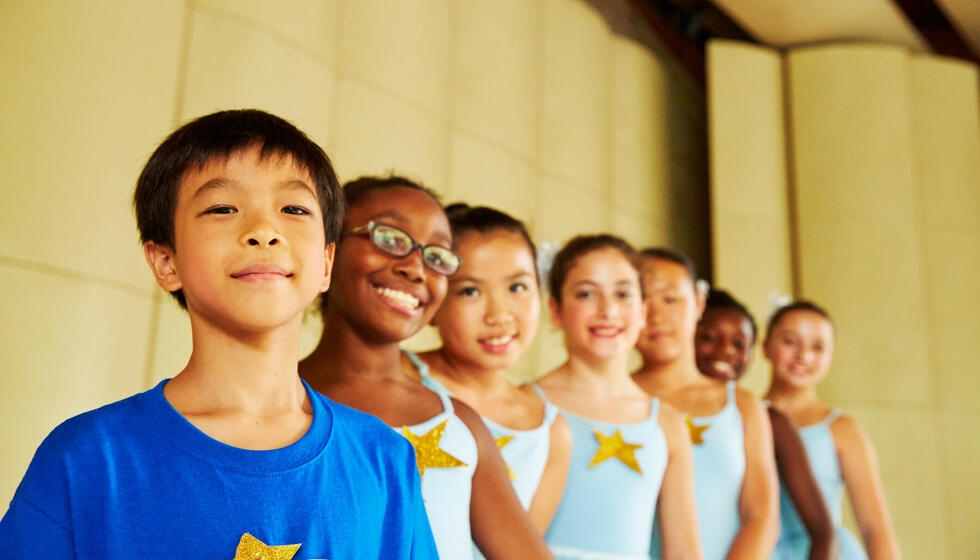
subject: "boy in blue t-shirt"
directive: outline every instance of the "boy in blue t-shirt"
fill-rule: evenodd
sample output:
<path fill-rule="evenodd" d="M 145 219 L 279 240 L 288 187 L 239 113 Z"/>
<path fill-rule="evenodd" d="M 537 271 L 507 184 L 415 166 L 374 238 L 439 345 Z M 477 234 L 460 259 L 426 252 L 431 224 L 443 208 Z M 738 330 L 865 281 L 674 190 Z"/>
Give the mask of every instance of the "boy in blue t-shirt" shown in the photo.
<path fill-rule="evenodd" d="M 411 444 L 375 418 L 337 404 L 309 389 L 297 375 L 299 333 L 305 307 L 329 286 L 331 264 L 344 213 L 343 199 L 333 168 L 323 151 L 290 123 L 260 110 L 222 111 L 188 123 L 169 136 L 152 155 L 138 179 L 134 204 L 146 258 L 159 285 L 172 294 L 189 315 L 194 347 L 186 369 L 148 391 L 73 418 L 58 426 L 41 444 L 0 525 L 0 558 L 57 559 L 199 558 L 219 560 L 437 558 L 420 491 L 420 481 Z"/>

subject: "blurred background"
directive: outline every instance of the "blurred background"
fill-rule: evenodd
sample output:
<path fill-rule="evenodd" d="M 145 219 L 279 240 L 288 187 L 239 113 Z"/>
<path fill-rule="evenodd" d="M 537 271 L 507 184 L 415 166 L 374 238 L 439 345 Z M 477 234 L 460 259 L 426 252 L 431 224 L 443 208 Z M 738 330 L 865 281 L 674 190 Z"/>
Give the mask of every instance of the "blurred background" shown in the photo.
<path fill-rule="evenodd" d="M 264 108 L 294 122 L 327 150 L 343 180 L 392 171 L 416 178 L 454 200 L 498 206 L 527 221 L 537 242 L 561 242 L 577 233 L 612 231 L 639 246 L 666 245 L 690 253 L 704 278 L 747 302 L 760 321 L 767 319 L 774 294 L 811 298 L 827 306 L 837 320 L 837 353 L 822 396 L 858 417 L 874 439 L 896 529 L 906 558 L 980 558 L 980 351 L 980 261 L 980 101 L 977 64 L 980 50 L 980 4 L 974 0 L 305 0 L 38 1 L 0 0 L 0 162 L 6 178 L 0 190 L 0 514 L 4 511 L 36 447 L 54 426 L 73 415 L 143 390 L 183 369 L 191 344 L 183 312 L 153 284 L 139 245 L 129 200 L 139 171 L 154 147 L 180 123 L 218 109 Z M 514 373 L 515 380 L 532 378 L 564 360 L 560 337 L 544 323 L 537 342 Z M 742 384 L 759 394 L 768 386 L 767 369 L 760 358 Z M 314 313 L 306 323 L 302 353 L 310 351 L 321 328 Z M 405 344 L 419 350 L 439 343 L 428 330 Z"/>

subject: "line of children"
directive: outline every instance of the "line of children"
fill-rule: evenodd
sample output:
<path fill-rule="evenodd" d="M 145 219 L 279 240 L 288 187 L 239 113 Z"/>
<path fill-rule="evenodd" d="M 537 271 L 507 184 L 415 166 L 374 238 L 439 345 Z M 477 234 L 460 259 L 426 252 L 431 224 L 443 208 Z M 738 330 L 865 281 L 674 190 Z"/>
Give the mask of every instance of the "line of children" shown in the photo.
<path fill-rule="evenodd" d="M 534 385 L 512 386 L 505 374 L 532 342 L 541 312 L 534 245 L 520 221 L 490 208 L 458 205 L 445 212 L 433 191 L 404 177 L 363 177 L 340 188 L 326 154 L 291 124 L 259 110 L 217 112 L 179 128 L 154 152 L 140 176 L 134 200 L 146 257 L 158 283 L 188 311 L 195 345 L 186 369 L 149 391 L 68 420 L 43 442 L 0 525 L 0 552 L 15 558 L 235 557 L 254 558 L 542 558 L 635 560 L 653 558 L 768 558 L 780 535 L 774 558 L 832 558 L 834 538 L 824 501 L 830 506 L 844 558 L 863 558 L 860 545 L 839 527 L 841 486 L 848 486 L 871 557 L 898 557 L 870 443 L 856 423 L 818 401 L 814 388 L 828 368 L 834 335 L 829 316 L 815 305 L 800 302 L 780 311 L 770 322 L 764 347 L 774 369 L 768 418 L 760 401 L 734 384 L 747 365 L 756 330 L 744 306 L 714 305 L 694 333 L 705 306 L 690 259 L 663 248 L 636 252 L 625 240 L 609 235 L 576 236 L 559 251 L 548 279 L 551 320 L 563 331 L 568 360 Z M 299 365 L 296 360 L 303 310 L 319 293 L 324 332 L 315 351 Z M 430 322 L 440 330 L 443 347 L 415 356 L 398 345 Z M 781 470 L 801 513 L 784 497 L 779 536 L 773 433 Z M 819 487 L 806 481 L 805 454 L 790 420 L 797 422 Z M 627 362 L 634 346 L 644 361 L 631 376 Z"/>

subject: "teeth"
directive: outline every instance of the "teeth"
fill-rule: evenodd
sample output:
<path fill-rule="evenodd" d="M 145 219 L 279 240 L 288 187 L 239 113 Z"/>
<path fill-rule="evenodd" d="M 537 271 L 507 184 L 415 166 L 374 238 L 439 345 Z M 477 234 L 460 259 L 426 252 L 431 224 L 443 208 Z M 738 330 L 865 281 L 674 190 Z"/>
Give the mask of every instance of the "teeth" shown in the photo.
<path fill-rule="evenodd" d="M 405 292 L 384 287 L 377 288 L 377 292 L 382 296 L 413 309 L 418 307 L 420 303 L 418 298 L 410 294 Z"/>
<path fill-rule="evenodd" d="M 597 334 L 603 336 L 611 336 L 617 334 L 619 330 L 618 328 L 606 327 L 608 328 L 594 328 L 593 331 Z"/>
<path fill-rule="evenodd" d="M 512 333 L 507 335 L 486 339 L 485 338 L 485 343 L 492 346 L 498 346 L 503 345 L 509 342 L 513 339 L 514 335 Z"/>

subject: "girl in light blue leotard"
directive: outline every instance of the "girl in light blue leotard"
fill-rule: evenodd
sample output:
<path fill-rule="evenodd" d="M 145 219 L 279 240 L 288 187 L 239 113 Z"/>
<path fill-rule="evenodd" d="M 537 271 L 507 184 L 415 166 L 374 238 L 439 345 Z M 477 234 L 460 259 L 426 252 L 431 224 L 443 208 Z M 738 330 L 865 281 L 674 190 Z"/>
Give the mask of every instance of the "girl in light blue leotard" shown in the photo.
<path fill-rule="evenodd" d="M 789 416 L 800 428 L 799 432 L 805 446 L 812 470 L 837 529 L 840 558 L 847 560 L 864 560 L 867 556 L 855 537 L 841 526 L 841 507 L 843 488 L 847 487 L 858 523 L 865 531 L 865 544 L 881 558 L 899 558 L 900 554 L 883 493 L 872 444 L 855 420 L 826 405 L 817 395 L 816 386 L 827 374 L 833 353 L 834 329 L 830 316 L 825 310 L 812 302 L 798 301 L 779 309 L 769 321 L 763 350 L 772 367 L 772 381 L 767 396 L 772 406 Z M 781 559 L 792 560 L 806 558 L 809 551 L 809 541 L 796 512 L 789 500 L 784 498 L 781 511 L 782 527 L 777 553 Z"/>
<path fill-rule="evenodd" d="M 651 527 L 656 512 L 665 520 L 660 530 L 668 558 L 701 558 L 694 505 L 690 443 L 681 416 L 658 399 L 650 397 L 630 379 L 627 361 L 643 323 L 643 302 L 634 250 L 622 239 L 607 235 L 574 237 L 556 256 L 549 284 L 553 322 L 563 331 L 568 360 L 539 380 L 539 384 L 566 417 L 573 433 L 573 451 L 564 495 L 545 538 L 558 559 L 641 560 L 649 559 Z"/>
<path fill-rule="evenodd" d="M 521 222 L 498 210 L 456 203 L 446 208 L 454 238 L 454 248 L 464 260 L 461 269 L 450 281 L 447 297 L 432 322 L 439 330 L 442 346 L 419 356 L 429 367 L 423 371 L 423 383 L 461 399 L 476 410 L 493 436 L 506 462 L 513 486 L 522 504 L 541 533 L 546 530 L 561 497 L 571 450 L 571 434 L 566 422 L 552 405 L 529 385 L 515 385 L 508 380 L 507 373 L 532 342 L 537 331 L 540 303 L 534 246 Z"/>

